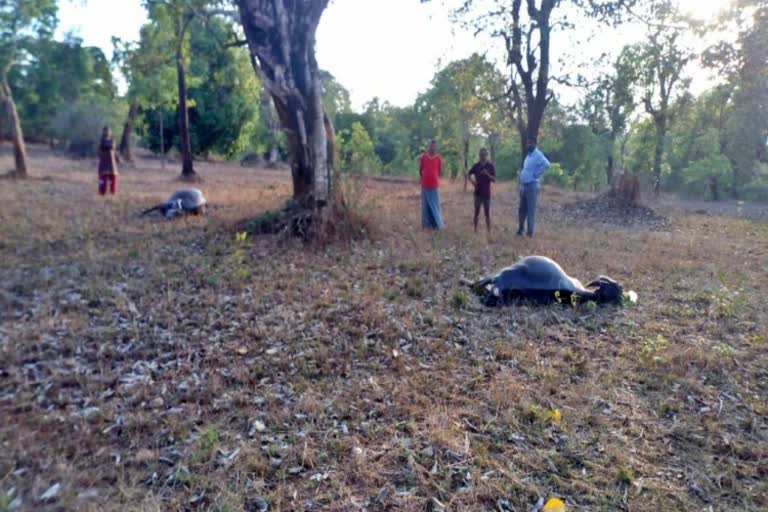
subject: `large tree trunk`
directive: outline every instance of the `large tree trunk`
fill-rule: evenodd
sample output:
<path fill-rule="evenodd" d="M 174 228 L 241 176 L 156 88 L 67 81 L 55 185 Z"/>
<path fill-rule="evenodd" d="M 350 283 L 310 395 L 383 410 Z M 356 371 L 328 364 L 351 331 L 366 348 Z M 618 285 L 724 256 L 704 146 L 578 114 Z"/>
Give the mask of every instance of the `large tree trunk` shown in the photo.
<path fill-rule="evenodd" d="M 138 104 L 136 100 L 133 100 L 130 105 L 129 110 L 128 117 L 124 125 L 119 148 L 119 152 L 127 162 L 134 162 L 131 147 L 131 139 L 138 113 Z"/>
<path fill-rule="evenodd" d="M 519 138 L 521 157 L 520 172 L 521 174 L 527 154 L 526 149 L 527 149 L 528 129 L 526 124 L 522 117 L 520 121 L 519 120 L 517 125 Z"/>
<path fill-rule="evenodd" d="M 7 76 L 3 76 L 1 85 L 2 89 L 2 96 L 6 106 L 11 132 L 11 136 L 14 152 L 14 157 L 15 167 L 12 176 L 18 178 L 25 178 L 28 176 L 27 157 L 23 133 L 19 117 L 9 84 L 8 85 Z"/>
<path fill-rule="evenodd" d="M 525 147 L 528 139 L 537 139 L 543 115 L 550 99 L 548 86 L 549 82 L 551 14 L 558 2 L 550 0 L 543 1 L 539 7 L 532 1 L 526 2 L 526 10 L 534 26 L 526 30 L 521 21 L 522 0 L 513 0 L 510 11 L 513 19 L 511 33 L 504 32 L 501 34 L 506 43 L 508 61 L 518 76 L 512 75 L 510 84 L 513 97 L 513 104 L 518 112 L 516 125 L 520 136 L 521 156 L 521 169 L 526 157 Z M 531 41 L 534 28 L 538 32 L 539 40 L 536 45 Z M 522 106 L 525 106 L 525 120 L 522 115 Z M 522 36 L 527 31 L 527 37 Z"/>
<path fill-rule="evenodd" d="M 178 105 L 177 109 L 179 130 L 180 134 L 180 150 L 182 157 L 182 166 L 181 179 L 195 182 L 198 178 L 193 166 L 193 162 L 189 130 L 189 118 L 187 100 L 186 67 L 184 53 L 184 44 L 186 32 L 194 16 L 192 13 L 186 13 L 175 21 L 176 51 L 176 55 L 178 90 Z"/>
<path fill-rule="evenodd" d="M 198 178 L 193 167 L 193 162 L 189 130 L 189 119 L 187 102 L 186 70 L 183 53 L 180 46 L 177 55 L 178 99 L 178 117 L 180 137 L 180 149 L 182 156 L 182 170 L 181 175 L 182 179 L 195 181 Z"/>
<path fill-rule="evenodd" d="M 653 186 L 655 195 L 659 196 L 661 188 L 661 168 L 663 159 L 665 139 L 666 139 L 666 118 L 662 115 L 655 118 L 656 138 L 654 152 L 653 171 L 654 181 Z"/>
<path fill-rule="evenodd" d="M 328 150 L 328 141 L 321 98 L 321 87 L 315 53 L 316 30 L 322 13 L 327 6 L 329 0 L 316 0 L 309 2 L 300 2 L 288 0 L 237 0 L 245 35 L 257 70 L 264 84 L 271 94 L 280 122 L 286 134 L 291 163 L 294 197 L 295 201 L 303 207 L 314 208 L 325 204 L 329 195 L 329 180 L 330 170 Z"/>

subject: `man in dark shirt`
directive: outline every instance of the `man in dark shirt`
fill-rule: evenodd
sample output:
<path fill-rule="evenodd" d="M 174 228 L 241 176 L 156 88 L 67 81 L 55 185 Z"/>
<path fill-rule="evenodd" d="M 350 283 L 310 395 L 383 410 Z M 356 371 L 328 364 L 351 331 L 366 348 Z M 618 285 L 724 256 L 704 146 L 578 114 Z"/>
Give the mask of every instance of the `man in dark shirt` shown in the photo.
<path fill-rule="evenodd" d="M 468 174 L 468 178 L 474 187 L 474 229 L 477 233 L 479 212 L 482 205 L 484 211 L 488 233 L 491 230 L 490 211 L 491 183 L 496 181 L 494 164 L 487 160 L 488 153 L 486 149 L 482 148 L 479 154 L 480 160 L 472 168 Z"/>

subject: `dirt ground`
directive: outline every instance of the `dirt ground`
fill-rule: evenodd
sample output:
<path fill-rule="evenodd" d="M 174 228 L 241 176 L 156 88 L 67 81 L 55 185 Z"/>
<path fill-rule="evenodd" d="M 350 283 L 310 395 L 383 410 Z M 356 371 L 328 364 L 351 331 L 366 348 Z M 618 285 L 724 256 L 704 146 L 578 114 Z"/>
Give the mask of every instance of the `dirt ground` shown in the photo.
<path fill-rule="evenodd" d="M 419 189 L 415 183 L 372 181 L 348 196 L 353 207 L 374 229 L 370 237 L 357 242 L 307 245 L 278 236 L 236 237 L 237 222 L 281 205 L 290 195 L 289 174 L 222 163 L 198 163 L 204 192 L 214 206 L 207 217 L 169 221 L 137 215 L 178 187 L 175 163 L 162 173 L 159 160 L 145 158 L 122 172 L 117 197 L 97 197 L 94 161 L 72 161 L 33 147 L 31 180 L 0 183 L 0 510 L 122 510 L 309 511 L 529 511 L 551 495 L 565 500 L 569 511 L 768 510 L 768 337 L 764 291 L 768 286 L 768 224 L 727 215 L 703 215 L 667 198 L 655 205 L 669 220 L 664 229 L 612 229 L 580 221 L 564 222 L 558 206 L 581 197 L 549 188 L 541 192 L 539 233 L 533 240 L 515 238 L 517 198 L 513 184 L 501 184 L 494 190 L 492 235 L 471 232 L 471 195 L 446 182 L 441 192 L 447 229 L 437 235 L 420 230 Z M 639 304 L 628 308 L 579 306 L 485 308 L 460 285 L 459 279 L 481 277 L 530 253 L 550 256 L 583 282 L 605 273 L 639 294 Z M 6 146 L 0 153 L 0 169 L 11 168 Z"/>

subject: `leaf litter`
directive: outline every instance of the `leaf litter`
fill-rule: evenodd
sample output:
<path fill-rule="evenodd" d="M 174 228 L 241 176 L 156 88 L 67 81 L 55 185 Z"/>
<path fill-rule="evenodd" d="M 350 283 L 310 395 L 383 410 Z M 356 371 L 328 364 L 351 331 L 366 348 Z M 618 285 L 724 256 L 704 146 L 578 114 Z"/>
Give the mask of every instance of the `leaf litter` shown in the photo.
<path fill-rule="evenodd" d="M 371 214 L 384 229 L 378 239 L 310 249 L 297 242 L 268 236 L 247 239 L 245 272 L 229 259 L 235 238 L 227 228 L 254 208 L 248 198 L 266 177 L 227 174 L 210 179 L 232 203 L 213 218 L 174 224 L 148 224 L 120 217 L 120 206 L 105 204 L 105 214 L 83 207 L 77 215 L 120 220 L 114 233 L 94 226 L 92 252 L 73 242 L 70 224 L 51 222 L 60 245 L 41 243 L 35 234 L 15 250 L 3 246 L 0 340 L 0 412 L 3 418 L 0 493 L 20 507 L 79 509 L 82 502 L 112 510 L 147 507 L 208 509 L 224 503 L 255 509 L 327 510 L 528 509 L 543 496 L 558 496 L 579 510 L 701 508 L 713 503 L 736 510 L 766 507 L 765 312 L 757 292 L 768 284 L 757 247 L 766 247 L 768 233 L 757 228 L 751 240 L 738 236 L 734 219 L 675 217 L 683 232 L 614 231 L 608 236 L 585 225 L 559 224 L 542 194 L 543 221 L 538 239 L 518 242 L 507 220 L 514 217 L 515 204 L 500 194 L 495 206 L 496 231 L 490 241 L 459 224 L 471 210 L 471 197 L 446 185 L 448 230 L 436 236 L 419 232 L 415 199 L 370 185 L 381 207 Z M 458 309 L 450 300 L 462 276 L 478 277 L 531 252 L 552 256 L 576 276 L 610 275 L 641 292 L 642 302 L 631 308 L 589 311 L 562 307 L 487 310 L 473 300 Z M 22 183 L 14 200 L 38 201 L 38 191 Z M 127 182 L 124 200 L 132 204 L 140 186 Z M 741 294 L 724 293 L 716 275 L 723 279 Z M 705 236 L 715 222 L 719 240 Z M 52 198 L 52 211 L 64 206 Z"/>

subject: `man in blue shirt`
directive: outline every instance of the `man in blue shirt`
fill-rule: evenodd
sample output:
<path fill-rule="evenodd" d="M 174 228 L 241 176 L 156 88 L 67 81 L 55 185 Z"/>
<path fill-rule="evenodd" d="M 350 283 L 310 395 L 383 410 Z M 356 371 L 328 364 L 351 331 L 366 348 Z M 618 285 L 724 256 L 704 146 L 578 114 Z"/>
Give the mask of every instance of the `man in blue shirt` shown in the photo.
<path fill-rule="evenodd" d="M 523 167 L 520 177 L 520 195 L 519 218 L 519 227 L 517 235 L 522 237 L 524 233 L 524 226 L 527 218 L 527 233 L 528 237 L 533 237 L 535 222 L 537 198 L 540 183 L 540 179 L 543 174 L 550 165 L 550 163 L 540 150 L 536 146 L 536 138 L 529 138 L 526 145 L 526 149 L 527 155 L 524 161 Z"/>

